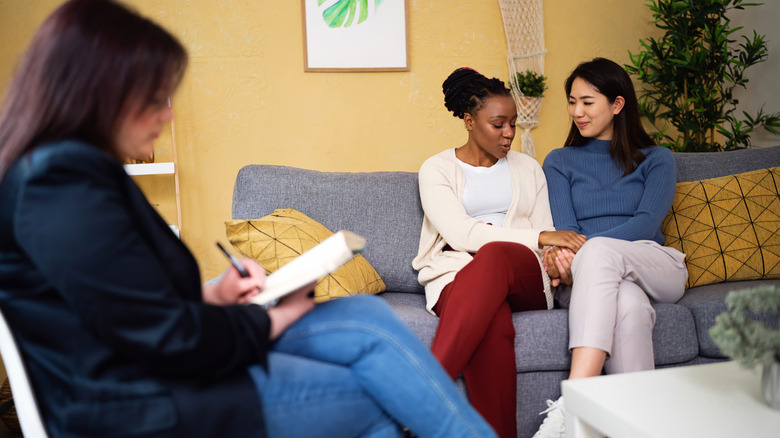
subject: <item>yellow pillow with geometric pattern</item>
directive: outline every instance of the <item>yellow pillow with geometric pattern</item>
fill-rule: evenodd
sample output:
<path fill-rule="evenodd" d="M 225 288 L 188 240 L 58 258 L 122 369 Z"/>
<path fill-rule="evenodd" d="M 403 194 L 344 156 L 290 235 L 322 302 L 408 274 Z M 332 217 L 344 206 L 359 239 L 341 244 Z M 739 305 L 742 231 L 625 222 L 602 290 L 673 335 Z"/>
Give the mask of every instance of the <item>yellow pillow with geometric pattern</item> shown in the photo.
<path fill-rule="evenodd" d="M 299 211 L 292 209 L 277 209 L 271 214 L 260 219 L 238 220 L 226 221 L 226 236 L 236 250 L 244 256 L 255 260 L 266 269 L 268 275 L 335 233 Z M 385 290 L 386 286 L 369 262 L 358 253 L 353 259 L 319 280 L 315 288 L 315 302 L 322 302 L 333 298 L 361 294 L 375 294 Z"/>
<path fill-rule="evenodd" d="M 673 247 L 686 254 L 686 263 L 689 273 L 688 288 L 707 284 L 730 281 L 780 278 L 780 168 L 776 167 L 699 181 L 678 183 L 673 205 L 662 226 L 666 246 Z"/>

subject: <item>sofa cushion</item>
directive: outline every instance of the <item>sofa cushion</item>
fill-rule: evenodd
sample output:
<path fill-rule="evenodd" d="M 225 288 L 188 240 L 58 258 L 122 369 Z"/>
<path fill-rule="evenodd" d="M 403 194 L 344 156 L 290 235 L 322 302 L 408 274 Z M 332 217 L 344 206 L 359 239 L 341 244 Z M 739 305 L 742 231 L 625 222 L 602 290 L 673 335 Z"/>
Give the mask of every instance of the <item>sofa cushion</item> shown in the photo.
<path fill-rule="evenodd" d="M 518 372 L 544 370 L 568 370 L 570 365 L 570 355 L 568 351 L 568 320 L 567 311 L 558 309 L 523 312 L 516 312 L 512 314 L 515 328 L 517 334 L 515 338 L 515 353 Z M 422 340 L 424 344 L 430 347 L 438 324 L 438 318 L 425 310 L 425 297 L 421 295 L 389 292 L 385 292 L 380 295 L 391 305 L 398 316 Z"/>
<path fill-rule="evenodd" d="M 228 240 L 242 255 L 253 259 L 266 269 L 267 273 L 272 273 L 334 234 L 332 231 L 295 209 L 278 209 L 272 214 L 259 219 L 226 221 L 226 231 Z M 362 255 L 357 254 L 345 264 L 318 281 L 314 291 L 316 302 L 322 302 L 334 298 L 362 294 L 375 294 L 386 290 L 383 281 Z"/>
<path fill-rule="evenodd" d="M 692 182 L 678 183 L 674 203 L 663 223 L 662 230 L 665 237 L 665 245 L 673 247 L 686 254 L 686 263 L 689 273 L 688 288 L 717 282 L 769 278 L 780 278 L 780 193 L 777 186 L 780 181 L 780 168 L 772 168 Z"/>
<path fill-rule="evenodd" d="M 699 355 L 711 358 L 726 358 L 710 337 L 709 330 L 715 323 L 715 317 L 727 310 L 725 298 L 730 291 L 756 287 L 765 284 L 780 286 L 780 280 L 756 280 L 714 284 L 693 288 L 687 291 L 678 304 L 687 307 L 693 316 L 699 343 Z"/>
<path fill-rule="evenodd" d="M 516 333 L 515 340 L 515 353 L 518 372 L 541 371 L 568 371 L 571 363 L 571 357 L 568 347 L 569 338 L 568 325 L 568 310 L 554 309 L 546 310 L 513 313 L 513 321 Z"/>
<path fill-rule="evenodd" d="M 541 371 L 568 371 L 571 363 L 571 356 L 568 349 L 568 311 L 560 309 L 518 312 L 512 314 L 516 332 L 515 343 L 516 364 L 518 373 Z M 668 304 L 654 304 L 657 322 L 653 333 L 655 362 L 659 366 L 684 363 L 695 358 L 698 352 L 697 334 L 693 317 L 688 309 L 680 305 Z M 391 305 L 396 313 L 418 336 L 427 346 L 431 345 L 438 323 L 438 318 L 425 310 L 425 301 L 424 296 L 403 293 L 385 292 L 380 295 Z"/>
<path fill-rule="evenodd" d="M 362 254 L 376 270 L 391 291 L 424 293 L 411 263 L 417 252 L 423 214 L 419 198 L 417 174 L 412 172 L 366 172 L 362 173 L 322 172 L 284 166 L 262 165 L 246 165 L 239 171 L 234 188 L 232 214 L 232 219 L 253 219 L 265 216 L 280 208 L 293 208 L 317 220 L 331 230 L 346 229 L 366 237 L 367 245 Z"/>
<path fill-rule="evenodd" d="M 675 364 L 682 364 L 694 359 L 698 355 L 699 349 L 695 321 L 690 311 L 684 305 L 657 303 L 653 305 L 656 312 L 656 322 L 653 332 L 653 347 L 656 366 L 663 366 Z"/>
<path fill-rule="evenodd" d="M 425 295 L 401 293 L 388 291 L 380 294 L 391 306 L 397 315 L 418 337 L 426 346 L 430 347 L 438 324 L 438 317 L 429 313 L 425 307 Z"/>

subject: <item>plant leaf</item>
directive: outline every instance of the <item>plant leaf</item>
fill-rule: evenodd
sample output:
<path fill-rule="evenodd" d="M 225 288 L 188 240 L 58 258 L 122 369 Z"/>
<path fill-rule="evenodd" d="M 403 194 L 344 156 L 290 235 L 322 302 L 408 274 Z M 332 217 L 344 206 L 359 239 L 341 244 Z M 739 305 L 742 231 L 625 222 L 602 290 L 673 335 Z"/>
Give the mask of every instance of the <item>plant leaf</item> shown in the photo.
<path fill-rule="evenodd" d="M 338 0 L 322 12 L 323 21 L 331 28 L 348 27 L 359 24 L 365 21 L 369 15 L 368 0 Z M 375 12 L 383 0 L 374 0 Z M 318 0 L 318 6 L 322 7 L 328 0 Z"/>
<path fill-rule="evenodd" d="M 751 36 L 732 37 L 741 27 L 732 27 L 727 14 L 728 10 L 760 5 L 742 0 L 649 0 L 647 4 L 653 18 L 652 23 L 664 33 L 659 37 L 640 39 L 638 52 L 629 52 L 630 65 L 625 66 L 626 71 L 644 84 L 639 91 L 640 112 L 657 130 L 660 125 L 669 126 L 668 135 L 664 134 L 663 139 L 668 141 L 674 151 L 711 151 L 749 147 L 752 127 L 762 125 L 767 129 L 779 129 L 770 123 L 767 116 L 761 114 L 739 121 L 732 117 L 738 102 L 734 95 L 735 87 L 746 88 L 745 69 L 767 58 L 766 37 L 753 30 Z M 721 146 L 712 136 L 717 131 L 724 136 L 725 145 Z"/>

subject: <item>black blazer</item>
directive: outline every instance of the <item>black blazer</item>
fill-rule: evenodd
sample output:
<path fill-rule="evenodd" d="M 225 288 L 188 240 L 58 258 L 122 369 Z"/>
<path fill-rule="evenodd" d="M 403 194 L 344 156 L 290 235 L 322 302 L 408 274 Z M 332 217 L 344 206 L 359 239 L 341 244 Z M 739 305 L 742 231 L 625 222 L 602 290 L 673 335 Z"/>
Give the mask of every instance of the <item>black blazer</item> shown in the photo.
<path fill-rule="evenodd" d="M 200 274 L 195 259 L 151 206 L 118 161 L 94 147 L 74 140 L 46 145 L 20 158 L 0 182 L 0 303 L 21 350 L 49 432 L 53 437 L 112 436 L 264 436 L 260 398 L 245 368 L 251 363 L 265 363 L 270 325 L 267 314 L 259 305 L 215 307 L 202 303 Z"/>

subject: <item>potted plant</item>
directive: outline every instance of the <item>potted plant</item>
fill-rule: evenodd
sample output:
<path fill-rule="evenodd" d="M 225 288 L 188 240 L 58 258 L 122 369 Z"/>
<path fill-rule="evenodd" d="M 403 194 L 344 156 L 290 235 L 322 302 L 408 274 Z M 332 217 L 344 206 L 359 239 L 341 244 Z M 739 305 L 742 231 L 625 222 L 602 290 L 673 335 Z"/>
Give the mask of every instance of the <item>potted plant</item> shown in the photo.
<path fill-rule="evenodd" d="M 523 72 L 517 72 L 514 79 L 510 81 L 510 86 L 514 92 L 516 105 L 518 110 L 518 123 L 521 127 L 526 128 L 535 127 L 538 123 L 538 116 L 541 106 L 541 99 L 546 89 L 547 91 L 546 80 L 547 78 L 542 74 L 529 69 Z"/>
<path fill-rule="evenodd" d="M 738 291 L 729 293 L 726 299 L 728 310 L 716 317 L 716 322 L 709 332 L 712 339 L 724 354 L 746 367 L 752 367 L 759 364 L 763 366 L 762 387 L 765 400 L 773 409 L 780 409 L 780 288 L 773 286 L 763 286 L 755 288 Z"/>
<path fill-rule="evenodd" d="M 654 24 L 665 33 L 659 38 L 649 38 L 640 41 L 641 48 L 635 55 L 629 52 L 631 64 L 625 66 L 629 73 L 637 76 L 644 85 L 644 90 L 640 92 L 640 111 L 658 131 L 654 136 L 658 144 L 683 152 L 731 150 L 750 147 L 750 133 L 760 126 L 775 134 L 780 134 L 780 113 L 765 114 L 761 109 L 755 116 L 744 112 L 738 118 L 736 112 L 737 101 L 732 94 L 737 87 L 746 88 L 748 81 L 744 74 L 747 68 L 765 60 L 767 56 L 766 37 L 753 31 L 752 37 L 743 36 L 738 43 L 730 37 L 741 28 L 731 28 L 727 14 L 729 10 L 761 5 L 740 0 L 652 0 L 647 4 L 653 13 Z"/>
<path fill-rule="evenodd" d="M 547 89 L 546 82 L 546 77 L 542 74 L 531 70 L 527 70 L 524 72 L 517 72 L 512 85 L 513 85 L 516 90 L 523 94 L 521 96 L 532 97 L 536 97 L 540 98 L 543 97 L 544 93 Z"/>

